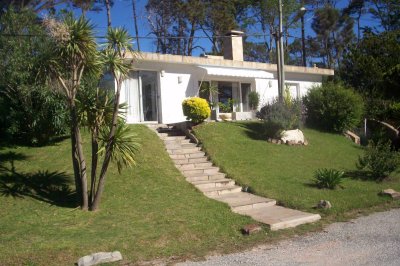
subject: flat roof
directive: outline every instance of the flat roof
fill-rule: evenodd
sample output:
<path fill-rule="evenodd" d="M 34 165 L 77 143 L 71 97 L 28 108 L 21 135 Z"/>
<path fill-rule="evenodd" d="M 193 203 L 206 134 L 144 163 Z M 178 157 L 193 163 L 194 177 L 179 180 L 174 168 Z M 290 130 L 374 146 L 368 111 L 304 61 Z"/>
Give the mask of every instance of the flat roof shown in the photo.
<path fill-rule="evenodd" d="M 275 64 L 262 63 L 256 62 L 240 61 L 221 59 L 188 56 L 165 54 L 154 53 L 140 52 L 138 57 L 138 61 L 157 62 L 170 63 L 192 65 L 204 65 L 226 67 L 253 69 L 277 72 L 277 65 Z M 285 72 L 292 73 L 306 74 L 310 74 L 326 76 L 334 76 L 334 70 L 330 69 L 321 68 L 315 67 L 305 67 L 297 66 L 285 65 Z M 126 58 L 132 58 L 132 54 L 128 54 Z"/>

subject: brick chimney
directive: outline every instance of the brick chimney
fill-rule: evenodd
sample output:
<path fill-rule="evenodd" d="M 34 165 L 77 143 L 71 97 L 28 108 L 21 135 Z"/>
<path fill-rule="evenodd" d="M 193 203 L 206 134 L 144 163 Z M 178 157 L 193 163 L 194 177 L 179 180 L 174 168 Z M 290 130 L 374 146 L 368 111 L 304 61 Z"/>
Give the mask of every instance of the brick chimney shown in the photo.
<path fill-rule="evenodd" d="M 245 33 L 241 31 L 232 30 L 224 36 L 228 36 L 224 39 L 224 59 L 240 61 L 243 61 L 243 41 L 242 37 Z"/>

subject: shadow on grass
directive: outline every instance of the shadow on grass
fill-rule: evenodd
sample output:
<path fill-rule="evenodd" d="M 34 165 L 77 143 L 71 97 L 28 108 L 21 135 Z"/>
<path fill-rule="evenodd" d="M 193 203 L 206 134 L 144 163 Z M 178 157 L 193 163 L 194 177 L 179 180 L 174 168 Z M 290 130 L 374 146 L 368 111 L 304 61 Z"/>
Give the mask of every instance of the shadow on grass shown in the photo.
<path fill-rule="evenodd" d="M 346 171 L 343 177 L 344 178 L 348 178 L 357 180 L 370 181 L 375 181 L 379 182 L 372 174 L 371 172 L 363 170 L 354 170 L 350 171 Z"/>
<path fill-rule="evenodd" d="M 76 207 L 76 194 L 69 188 L 71 177 L 67 173 L 55 171 L 53 172 L 47 171 L 39 171 L 32 173 L 28 173 L 18 172 L 15 167 L 15 161 L 25 161 L 27 158 L 24 154 L 12 152 L 0 153 L 0 195 L 5 197 L 22 198 L 28 197 L 54 205 L 62 207 L 67 207 L 71 208 Z"/>
<path fill-rule="evenodd" d="M 264 124 L 260 122 L 237 122 L 233 124 L 235 124 L 240 127 L 244 128 L 245 130 L 246 135 L 250 138 L 256 140 L 267 140 L 267 138 L 265 134 L 265 131 Z"/>
<path fill-rule="evenodd" d="M 1 140 L 0 141 L 0 150 L 4 149 L 5 148 L 15 148 L 16 146 L 29 147 L 36 147 L 53 146 L 65 140 L 70 138 L 70 136 L 68 135 L 63 135 L 59 136 L 56 136 L 49 139 L 49 140 L 42 143 L 32 143 L 28 142 L 24 139 L 15 138 L 15 139 L 10 137 L 6 137 Z"/>

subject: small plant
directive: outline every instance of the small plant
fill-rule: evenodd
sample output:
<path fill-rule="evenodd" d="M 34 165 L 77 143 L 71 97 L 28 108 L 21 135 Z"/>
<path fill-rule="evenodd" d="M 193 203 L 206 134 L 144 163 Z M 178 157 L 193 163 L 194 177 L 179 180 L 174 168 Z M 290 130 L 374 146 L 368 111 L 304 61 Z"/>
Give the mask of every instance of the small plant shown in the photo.
<path fill-rule="evenodd" d="M 233 111 L 233 108 L 236 103 L 236 100 L 234 99 L 229 98 L 227 103 L 220 102 L 218 103 L 220 112 L 223 113 L 229 113 Z"/>
<path fill-rule="evenodd" d="M 207 100 L 211 108 L 213 108 L 213 97 L 214 95 L 218 95 L 218 87 L 214 85 L 207 82 L 202 82 L 200 86 L 199 92 L 199 96 Z"/>
<path fill-rule="evenodd" d="M 192 121 L 192 122 L 197 124 L 202 122 L 210 116 L 211 112 L 208 102 L 205 99 L 197 97 L 193 97 L 191 98 L 185 99 L 182 103 L 183 112 L 187 119 Z"/>
<path fill-rule="evenodd" d="M 265 122 L 266 136 L 272 138 L 276 138 L 280 137 L 281 131 L 286 130 L 290 130 L 298 128 L 301 126 L 301 122 L 302 110 L 300 101 L 292 101 L 289 105 L 283 102 L 283 103 L 276 101 L 268 104 L 261 108 L 260 112 L 258 112 L 257 117 L 263 119 Z"/>
<path fill-rule="evenodd" d="M 227 113 L 231 112 L 232 109 L 230 108 L 229 104 L 225 104 L 221 102 L 218 103 L 219 108 L 219 112 L 223 113 Z"/>
<path fill-rule="evenodd" d="M 260 97 L 259 93 L 255 91 L 250 91 L 252 92 L 249 92 L 248 96 L 249 102 L 249 106 L 251 110 L 255 110 L 257 109 L 259 105 Z"/>
<path fill-rule="evenodd" d="M 315 172 L 314 179 L 315 184 L 320 188 L 335 189 L 342 181 L 342 177 L 343 179 L 344 172 L 333 169 L 329 169 L 323 168 L 324 169 L 319 169 Z"/>
<path fill-rule="evenodd" d="M 400 162 L 400 158 L 399 153 L 391 150 L 391 146 L 390 141 L 386 142 L 382 141 L 374 142 L 375 141 L 370 141 L 366 150 L 363 156 L 360 156 L 357 165 L 358 170 L 367 169 L 371 172 L 373 179 L 380 181 L 384 179 L 390 175 L 394 171 L 398 168 Z"/>

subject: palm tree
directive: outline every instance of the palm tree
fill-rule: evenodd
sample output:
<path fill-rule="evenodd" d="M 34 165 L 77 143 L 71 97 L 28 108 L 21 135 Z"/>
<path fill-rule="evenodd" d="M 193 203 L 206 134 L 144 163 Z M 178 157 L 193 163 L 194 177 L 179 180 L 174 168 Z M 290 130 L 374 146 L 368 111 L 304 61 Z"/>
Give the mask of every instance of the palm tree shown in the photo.
<path fill-rule="evenodd" d="M 82 209 L 87 210 L 89 205 L 87 190 L 86 163 L 85 157 L 83 152 L 82 141 L 79 125 L 78 116 L 78 112 L 76 104 L 76 96 L 81 86 L 81 82 L 84 75 L 98 73 L 101 69 L 101 62 L 97 48 L 93 31 L 94 27 L 83 16 L 76 20 L 71 14 L 65 16 L 63 21 L 59 22 L 53 19 L 48 19 L 44 20 L 44 24 L 54 44 L 49 52 L 48 59 L 48 71 L 56 81 L 61 89 L 64 93 L 70 113 L 71 144 L 72 158 L 75 180 L 75 184 L 79 203 Z"/>
<path fill-rule="evenodd" d="M 136 58 L 136 54 L 133 50 L 132 45 L 133 40 L 125 28 L 109 28 L 107 34 L 107 41 L 105 49 L 103 52 L 103 59 L 106 67 L 106 71 L 112 74 L 116 84 L 116 88 L 114 98 L 112 119 L 107 131 L 108 135 L 104 141 L 105 145 L 102 149 L 104 156 L 103 164 L 102 164 L 96 192 L 92 203 L 90 209 L 94 211 L 98 208 L 104 188 L 106 174 L 110 161 L 114 158 L 120 168 L 121 164 L 129 165 L 135 162 L 132 155 L 136 150 L 134 143 L 129 147 L 122 143 L 117 141 L 117 137 L 121 137 L 126 130 L 123 126 L 119 125 L 118 120 L 120 93 L 123 80 L 127 78 L 130 70 L 131 70 L 131 62 L 126 62 L 126 57 L 130 55 L 134 58 Z"/>
<path fill-rule="evenodd" d="M 83 88 L 78 96 L 80 124 L 87 127 L 91 135 L 91 178 L 89 194 L 89 206 L 90 210 L 95 210 L 92 207 L 98 188 L 98 180 L 97 172 L 99 157 L 103 155 L 107 144 L 110 131 L 110 125 L 112 121 L 114 109 L 114 103 L 115 99 L 113 94 L 105 88 L 101 88 L 97 87 L 98 83 L 98 78 L 91 77 L 85 80 Z M 135 155 L 138 151 L 140 146 L 136 134 L 125 123 L 124 115 L 127 105 L 124 103 L 118 106 L 119 114 L 118 123 L 114 139 L 113 148 L 111 154 L 111 161 L 116 163 L 118 171 L 121 172 L 122 168 L 127 166 L 131 166 L 135 164 Z"/>

